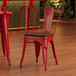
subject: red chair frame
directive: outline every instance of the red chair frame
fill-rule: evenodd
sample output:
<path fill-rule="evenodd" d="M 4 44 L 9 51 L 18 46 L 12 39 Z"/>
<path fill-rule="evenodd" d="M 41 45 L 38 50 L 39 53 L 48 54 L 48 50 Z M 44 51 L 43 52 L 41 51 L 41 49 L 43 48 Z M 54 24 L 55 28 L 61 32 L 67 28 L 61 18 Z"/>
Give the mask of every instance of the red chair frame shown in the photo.
<path fill-rule="evenodd" d="M 24 58 L 24 54 L 25 54 L 25 48 L 26 48 L 26 45 L 30 40 L 33 40 L 35 44 L 35 54 L 36 54 L 36 62 L 38 62 L 39 53 L 40 53 L 40 46 L 42 45 L 42 54 L 43 54 L 43 61 L 45 66 L 45 70 L 47 70 L 47 56 L 49 55 L 47 53 L 48 52 L 48 43 L 50 42 L 52 46 L 53 53 L 57 65 L 58 64 L 57 57 L 56 57 L 55 47 L 54 47 L 54 41 L 53 41 L 53 37 L 54 37 L 55 32 L 58 25 L 58 22 L 59 22 L 60 16 L 61 15 L 61 12 L 59 8 L 55 8 L 55 7 L 42 7 L 36 10 L 34 14 L 34 23 L 36 28 L 36 24 L 35 21 L 36 20 L 35 17 L 38 10 L 40 10 L 40 9 L 45 9 L 45 12 L 44 12 L 46 14 L 46 16 L 44 15 L 45 16 L 45 19 L 44 19 L 44 33 L 50 33 L 50 29 L 52 29 L 50 28 L 52 24 L 52 20 L 53 20 L 53 14 L 54 14 L 54 11 L 55 9 L 58 9 L 60 13 L 58 18 L 58 21 L 57 22 L 54 30 L 53 35 L 50 36 L 42 37 L 41 36 L 38 36 L 38 37 L 37 36 L 32 36 L 32 35 L 31 36 L 28 36 L 26 35 L 24 37 L 23 53 L 22 53 L 22 57 L 20 62 L 20 67 L 22 67 L 22 63 Z M 49 25 L 50 27 L 49 28 L 47 28 L 47 24 L 46 24 L 46 17 L 47 19 L 49 18 L 48 14 L 49 14 L 49 12 L 48 13 L 46 13 L 50 9 L 51 11 L 50 13 L 51 15 L 50 15 L 50 18 L 51 20 L 47 20 L 50 21 L 48 23 L 51 22 L 50 25 Z M 27 20 L 28 20 L 28 15 L 27 14 L 28 14 L 28 7 L 26 7 L 26 10 L 27 12 L 26 12 L 26 28 L 25 28 L 25 31 L 27 31 Z M 49 9 L 47 10 L 47 9 Z M 33 31 L 33 29 L 32 30 Z M 34 27 L 34 26 L 33 26 Z M 50 28 L 50 29 L 49 29 Z M 25 34 L 26 34 L 26 33 Z"/>
<path fill-rule="evenodd" d="M 28 30 L 29 32 L 29 28 L 30 20 L 29 22 L 30 16 L 30 11 L 31 7 L 33 10 L 33 14 L 35 12 L 33 2 L 33 0 L 29 0 L 29 4 L 28 9 L 29 7 L 28 12 L 28 22 L 27 20 L 28 24 Z M 21 12 L 24 7 L 24 12 L 25 12 L 26 15 L 26 12 L 25 8 L 26 10 L 26 5 L 22 6 L 20 8 L 19 18 L 18 23 L 18 31 L 19 29 L 19 25 L 22 24 L 26 24 L 24 20 L 24 22 L 20 22 L 21 16 Z M 25 19 L 26 17 L 26 16 L 25 14 Z M 25 2 L 24 1 L 24 3 L 25 3 Z"/>

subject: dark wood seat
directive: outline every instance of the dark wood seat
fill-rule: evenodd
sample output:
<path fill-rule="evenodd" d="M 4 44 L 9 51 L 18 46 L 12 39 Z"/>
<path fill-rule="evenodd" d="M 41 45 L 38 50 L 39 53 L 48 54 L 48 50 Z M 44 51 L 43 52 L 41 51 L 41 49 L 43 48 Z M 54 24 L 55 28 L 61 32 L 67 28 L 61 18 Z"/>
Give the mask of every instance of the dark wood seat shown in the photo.
<path fill-rule="evenodd" d="M 32 36 L 41 37 L 45 37 L 52 36 L 54 34 L 44 33 L 25 33 L 25 36 Z"/>

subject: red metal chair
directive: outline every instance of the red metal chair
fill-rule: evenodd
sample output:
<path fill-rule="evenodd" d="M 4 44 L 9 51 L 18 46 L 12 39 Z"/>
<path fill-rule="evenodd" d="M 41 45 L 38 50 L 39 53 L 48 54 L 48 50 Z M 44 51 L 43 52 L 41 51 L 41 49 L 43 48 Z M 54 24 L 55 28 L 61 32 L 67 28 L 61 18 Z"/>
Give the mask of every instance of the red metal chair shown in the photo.
<path fill-rule="evenodd" d="M 35 33 L 32 27 L 32 33 L 25 33 L 25 35 L 24 36 L 24 40 L 23 51 L 21 60 L 20 65 L 21 68 L 22 66 L 22 64 L 24 57 L 26 45 L 30 40 L 33 40 L 35 44 L 35 48 L 36 58 L 36 62 L 38 62 L 38 59 L 40 51 L 40 46 L 42 45 L 43 60 L 45 66 L 45 70 L 47 70 L 47 59 L 48 45 L 49 41 L 51 43 L 54 57 L 57 65 L 58 63 L 55 51 L 54 43 L 53 39 L 58 23 L 60 18 L 61 12 L 59 8 L 51 7 L 42 7 L 38 9 L 37 9 L 35 13 L 34 14 L 34 21 L 33 25 L 34 23 L 33 28 L 35 26 L 36 29 L 36 21 L 35 23 L 36 18 L 35 18 L 38 11 L 42 9 L 44 9 L 44 25 L 43 32 L 38 32 L 37 33 L 38 29 Z M 53 33 L 50 32 L 52 26 L 52 22 L 55 8 L 56 9 L 59 10 L 60 14 L 59 13 L 58 21 L 57 22 Z M 28 7 L 26 7 L 26 27 L 25 32 L 27 31 L 27 26 L 28 22 L 27 24 L 28 16 Z"/>
<path fill-rule="evenodd" d="M 33 0 L 29 0 L 29 4 L 28 8 L 29 6 L 28 13 L 28 32 L 29 30 L 30 18 L 30 9 L 33 9 L 33 14 L 35 10 L 34 9 Z M 24 22 L 19 21 L 21 20 L 21 12 L 24 7 L 24 15 L 26 13 L 26 9 L 25 11 L 26 5 L 23 6 L 21 6 L 20 9 L 19 17 L 18 24 L 18 31 L 19 29 L 19 25 L 22 24 L 26 24 L 24 20 Z M 24 3 L 25 3 L 25 2 L 24 1 Z M 26 19 L 26 16 L 25 17 Z"/>

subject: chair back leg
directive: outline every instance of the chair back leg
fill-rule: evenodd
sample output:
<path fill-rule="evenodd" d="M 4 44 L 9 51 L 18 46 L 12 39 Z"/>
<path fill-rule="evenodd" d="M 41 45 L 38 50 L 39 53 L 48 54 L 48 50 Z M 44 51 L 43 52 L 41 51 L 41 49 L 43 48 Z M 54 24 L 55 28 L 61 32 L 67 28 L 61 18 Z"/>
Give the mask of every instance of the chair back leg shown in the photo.
<path fill-rule="evenodd" d="M 35 52 L 36 58 L 36 62 L 38 62 L 38 58 L 40 53 L 40 43 L 36 41 L 34 41 L 35 47 Z"/>
<path fill-rule="evenodd" d="M 58 63 L 55 50 L 54 41 L 53 40 L 51 41 L 50 42 L 52 46 L 52 48 L 53 54 L 57 65 Z"/>

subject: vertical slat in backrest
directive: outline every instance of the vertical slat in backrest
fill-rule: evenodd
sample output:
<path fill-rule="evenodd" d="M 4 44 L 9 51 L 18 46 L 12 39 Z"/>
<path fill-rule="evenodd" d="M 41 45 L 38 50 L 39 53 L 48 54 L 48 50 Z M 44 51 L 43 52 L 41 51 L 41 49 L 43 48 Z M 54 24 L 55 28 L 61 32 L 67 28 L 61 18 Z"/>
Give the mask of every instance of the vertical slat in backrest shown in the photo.
<path fill-rule="evenodd" d="M 44 31 L 45 33 L 49 33 L 51 29 L 52 23 L 54 12 L 54 7 L 45 7 L 44 10 Z"/>

